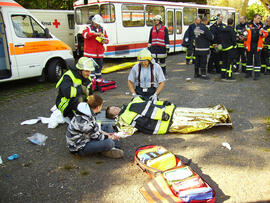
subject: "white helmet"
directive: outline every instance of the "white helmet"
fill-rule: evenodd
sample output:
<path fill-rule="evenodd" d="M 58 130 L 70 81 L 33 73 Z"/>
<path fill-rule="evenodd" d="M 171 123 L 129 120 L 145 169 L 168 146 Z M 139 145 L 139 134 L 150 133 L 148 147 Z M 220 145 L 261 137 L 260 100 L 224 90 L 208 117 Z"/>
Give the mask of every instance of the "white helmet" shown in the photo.
<path fill-rule="evenodd" d="M 95 70 L 95 66 L 97 65 L 93 59 L 91 58 L 85 57 L 81 57 L 78 61 L 78 63 L 76 65 L 77 69 L 80 70 L 93 71 Z"/>
<path fill-rule="evenodd" d="M 162 22 L 162 16 L 161 15 L 157 15 L 152 19 L 155 20 L 160 20 L 158 21 Z"/>
<path fill-rule="evenodd" d="M 103 18 L 98 14 L 94 15 L 94 17 L 92 18 L 92 22 L 100 25 L 101 24 L 103 23 Z"/>

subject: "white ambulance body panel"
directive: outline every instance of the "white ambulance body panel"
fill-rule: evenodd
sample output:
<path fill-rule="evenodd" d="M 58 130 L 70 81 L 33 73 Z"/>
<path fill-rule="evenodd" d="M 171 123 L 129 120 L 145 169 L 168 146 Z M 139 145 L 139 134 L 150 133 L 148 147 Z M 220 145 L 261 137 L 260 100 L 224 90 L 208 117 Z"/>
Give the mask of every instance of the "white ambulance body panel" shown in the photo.
<path fill-rule="evenodd" d="M 63 42 L 48 32 L 43 25 L 24 8 L 14 1 L 10 0 L 0 0 L 0 76 L 0 82 L 8 81 L 25 78 L 40 76 L 44 75 L 48 79 L 52 81 L 57 81 L 61 76 L 64 69 L 73 64 L 74 60 L 71 48 Z"/>
<path fill-rule="evenodd" d="M 74 36 L 74 25 L 75 27 L 74 18 L 74 11 L 72 10 L 54 10 L 34 9 L 28 9 L 32 15 L 36 17 L 43 25 L 44 26 L 49 29 L 52 34 L 71 47 L 73 51 L 75 51 Z"/>

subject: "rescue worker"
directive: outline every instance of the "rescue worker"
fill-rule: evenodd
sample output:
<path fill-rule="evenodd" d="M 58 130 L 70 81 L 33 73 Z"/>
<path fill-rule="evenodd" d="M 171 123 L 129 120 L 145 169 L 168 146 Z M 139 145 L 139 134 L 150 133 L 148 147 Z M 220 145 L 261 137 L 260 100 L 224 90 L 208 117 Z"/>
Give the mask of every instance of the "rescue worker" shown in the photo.
<path fill-rule="evenodd" d="M 155 59 L 156 63 L 159 63 L 163 71 L 164 75 L 166 75 L 166 62 L 167 53 L 169 52 L 170 46 L 168 31 L 168 30 L 163 24 L 162 20 L 162 16 L 158 15 L 157 15 L 153 18 L 154 22 L 154 26 L 151 28 L 149 37 L 148 46 L 148 47 L 152 54 L 152 57 Z"/>
<path fill-rule="evenodd" d="M 91 71 L 95 71 L 95 63 L 92 58 L 85 57 L 81 57 L 76 65 L 76 69 L 71 69 L 66 72 L 57 83 L 56 88 L 59 88 L 58 93 L 56 100 L 56 104 L 57 108 L 61 111 L 64 117 L 69 117 L 71 120 L 76 110 L 78 103 L 86 101 L 88 96 L 92 94 L 92 86 L 90 75 Z"/>
<path fill-rule="evenodd" d="M 183 46 L 183 50 L 186 51 L 186 62 L 187 66 L 189 64 L 191 59 L 192 59 L 192 63 L 195 64 L 195 61 L 196 57 L 194 55 L 194 30 L 199 23 L 200 25 L 201 20 L 200 17 L 197 16 L 194 20 L 194 23 L 189 25 L 189 26 L 184 35 L 184 40 L 182 46 Z"/>
<path fill-rule="evenodd" d="M 236 54 L 236 58 L 237 72 L 239 69 L 241 65 L 241 71 L 244 72 L 246 71 L 246 50 L 244 46 L 244 38 L 245 38 L 243 34 L 246 29 L 247 24 L 246 22 L 246 18 L 245 16 L 241 16 L 239 20 L 240 23 L 236 26 L 237 38 L 237 45 Z"/>
<path fill-rule="evenodd" d="M 212 46 L 210 46 L 211 50 L 211 52 L 208 63 L 208 72 L 211 73 L 220 73 L 222 64 L 222 54 L 221 35 L 221 30 L 227 26 L 222 22 L 223 18 L 223 15 L 219 14 L 216 17 L 217 21 L 214 24 L 210 26 L 210 30 L 214 37 Z"/>
<path fill-rule="evenodd" d="M 138 57 L 138 59 L 139 63 L 134 65 L 129 74 L 128 79 L 128 87 L 133 97 L 143 96 L 146 99 L 150 99 L 154 101 L 158 100 L 158 96 L 164 87 L 165 83 L 165 77 L 161 68 L 159 64 L 155 63 L 152 59 L 152 57 L 151 52 L 147 49 L 143 49 L 139 52 Z"/>
<path fill-rule="evenodd" d="M 208 18 L 203 16 L 202 23 L 198 24 L 194 30 L 195 40 L 195 58 L 196 56 L 195 67 L 194 78 L 197 78 L 201 76 L 202 79 L 209 79 L 207 76 L 206 70 L 207 62 L 207 56 L 209 53 L 210 47 L 209 49 L 210 44 L 213 39 L 213 35 L 212 34 L 206 25 L 208 24 Z M 200 76 L 199 72 L 200 70 L 201 74 Z"/>
<path fill-rule="evenodd" d="M 82 35 L 84 39 L 84 56 L 87 57 L 93 58 L 98 65 L 95 70 L 95 76 L 98 82 L 102 81 L 101 71 L 103 66 L 104 51 L 105 51 L 103 43 L 104 44 L 108 44 L 109 42 L 107 34 L 103 27 L 100 25 L 103 23 L 103 19 L 100 15 L 96 14 L 91 20 L 93 24 L 89 24 L 83 32 Z"/>
<path fill-rule="evenodd" d="M 261 72 L 265 74 L 266 75 L 270 75 L 270 64 L 269 60 L 270 54 L 270 34 L 269 36 L 270 28 L 270 17 L 267 17 L 266 22 L 266 26 L 265 24 L 264 31 L 265 29 L 268 33 L 268 36 L 264 39 L 262 52 L 261 55 Z"/>
<path fill-rule="evenodd" d="M 263 28 L 263 26 L 261 22 L 261 17 L 259 14 L 255 14 L 253 20 L 248 24 L 246 34 L 246 39 L 245 43 L 244 43 L 247 50 L 247 60 L 246 73 L 245 77 L 248 78 L 252 76 L 252 71 L 254 70 L 254 76 L 253 80 L 258 80 L 259 76 L 260 76 L 261 66 L 261 61 L 260 59 L 261 51 L 263 47 L 263 38 L 267 37 L 268 33 Z M 254 58 L 254 69 L 253 68 L 253 56 Z"/>
<path fill-rule="evenodd" d="M 233 27 L 234 22 L 232 18 L 228 18 L 227 22 L 227 26 L 221 31 L 221 38 L 222 50 L 223 62 L 221 70 L 221 78 L 227 80 L 234 80 L 234 78 L 232 76 L 232 70 L 233 60 L 235 56 L 234 48 L 236 45 L 236 34 Z"/>

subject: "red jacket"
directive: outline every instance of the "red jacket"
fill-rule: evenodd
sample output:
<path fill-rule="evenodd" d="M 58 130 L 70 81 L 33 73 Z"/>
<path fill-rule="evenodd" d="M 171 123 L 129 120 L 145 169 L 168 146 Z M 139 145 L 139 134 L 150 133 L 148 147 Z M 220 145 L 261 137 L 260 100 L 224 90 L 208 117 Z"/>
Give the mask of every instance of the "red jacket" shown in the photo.
<path fill-rule="evenodd" d="M 106 45 L 109 41 L 108 42 L 108 37 L 106 32 L 103 28 L 103 27 L 96 28 L 92 25 L 88 25 L 82 34 L 84 39 L 84 56 L 94 58 L 103 58 L 105 49 L 104 48 L 103 43 L 98 42 L 96 39 L 97 35 L 96 37 L 95 32 L 99 32 L 104 34 L 104 38 L 107 40 Z"/>

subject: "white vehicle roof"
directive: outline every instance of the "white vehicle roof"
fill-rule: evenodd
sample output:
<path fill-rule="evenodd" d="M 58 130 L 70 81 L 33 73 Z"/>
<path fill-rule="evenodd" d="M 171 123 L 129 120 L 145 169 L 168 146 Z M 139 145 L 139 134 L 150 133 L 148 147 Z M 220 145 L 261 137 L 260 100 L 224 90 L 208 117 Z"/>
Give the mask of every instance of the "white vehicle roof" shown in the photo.
<path fill-rule="evenodd" d="M 115 3 L 140 3 L 151 4 L 162 5 L 175 6 L 179 6 L 194 7 L 198 8 L 198 4 L 200 8 L 210 8 L 221 9 L 221 8 L 235 11 L 235 9 L 230 7 L 223 7 L 217 6 L 205 5 L 193 3 L 174 2 L 158 1 L 136 0 L 88 0 L 88 5 L 95 3 L 110 3 L 108 2 Z M 79 0 L 73 3 L 74 9 L 75 7 L 86 6 L 84 3 L 84 0 Z"/>

